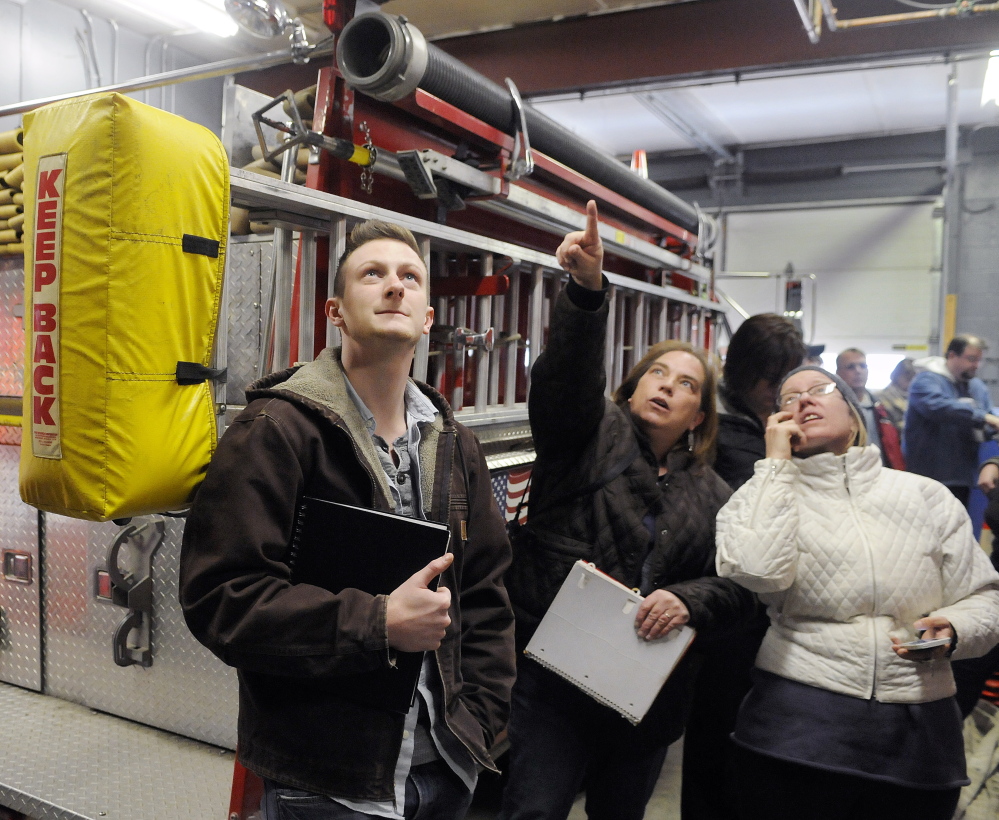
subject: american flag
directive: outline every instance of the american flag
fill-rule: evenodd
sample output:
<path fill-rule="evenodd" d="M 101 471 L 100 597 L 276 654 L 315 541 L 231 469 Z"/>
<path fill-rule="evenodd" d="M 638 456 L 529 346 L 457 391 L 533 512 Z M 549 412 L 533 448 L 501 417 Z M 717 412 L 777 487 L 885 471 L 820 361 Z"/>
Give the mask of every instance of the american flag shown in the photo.
<path fill-rule="evenodd" d="M 528 481 L 531 474 L 531 467 L 513 468 L 492 477 L 492 489 L 500 510 L 507 521 L 513 520 L 516 514 L 518 505 L 525 494 L 529 500 L 529 492 Z M 528 512 L 526 501 L 521 511 L 521 521 L 526 521 Z"/>

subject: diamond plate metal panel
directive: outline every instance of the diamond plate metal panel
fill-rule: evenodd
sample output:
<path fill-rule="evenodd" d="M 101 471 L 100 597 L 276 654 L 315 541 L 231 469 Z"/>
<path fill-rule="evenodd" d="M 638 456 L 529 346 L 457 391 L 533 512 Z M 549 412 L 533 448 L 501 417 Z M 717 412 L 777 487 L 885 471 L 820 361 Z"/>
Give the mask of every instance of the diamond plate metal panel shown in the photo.
<path fill-rule="evenodd" d="M 11 396 L 22 396 L 23 370 L 22 366 L 24 337 L 22 318 L 23 312 L 23 293 L 24 271 L 23 256 L 0 256 L 0 395 Z"/>
<path fill-rule="evenodd" d="M 271 96 L 234 83 L 227 84 L 223 102 L 224 107 L 221 139 L 232 166 L 241 168 L 253 160 L 252 149 L 258 145 L 258 139 L 252 115 L 272 100 Z M 268 119 L 290 124 L 291 120 L 279 106 L 268 111 Z M 275 145 L 279 135 L 277 131 L 269 126 L 261 124 L 262 129 L 269 146 Z"/>
<path fill-rule="evenodd" d="M 227 812 L 234 757 L 233 753 L 93 711 L 87 708 L 0 684 L 0 804 L 43 820 L 222 820 Z"/>
<path fill-rule="evenodd" d="M 226 403 L 240 406 L 246 403 L 244 390 L 249 383 L 256 379 L 261 347 L 264 336 L 264 318 L 270 298 L 273 257 L 273 242 L 271 236 L 232 237 L 228 252 L 228 326 Z"/>
<path fill-rule="evenodd" d="M 178 601 L 178 571 L 183 519 L 167 519 L 165 539 L 153 557 L 153 598 L 152 667 L 119 667 L 113 661 L 112 634 L 129 610 L 96 598 L 96 573 L 107 566 L 107 552 L 119 529 L 115 524 L 86 522 L 46 513 L 43 528 L 44 558 L 46 566 L 44 589 L 44 661 L 47 693 L 78 703 L 227 748 L 236 747 L 237 685 L 235 671 L 225 666 L 194 639 L 185 625 Z"/>
<path fill-rule="evenodd" d="M 38 541 L 38 511 L 20 501 L 18 490 L 19 445 L 0 445 L 0 519 L 3 535 L 0 545 L 3 551 L 11 550 L 29 554 L 31 563 L 32 577 L 30 584 L 23 584 L 0 577 L 0 680 L 39 691 L 42 687 L 41 670 L 41 644 L 40 575 Z M 16 428 L 3 428 L 11 439 L 21 432 Z"/>

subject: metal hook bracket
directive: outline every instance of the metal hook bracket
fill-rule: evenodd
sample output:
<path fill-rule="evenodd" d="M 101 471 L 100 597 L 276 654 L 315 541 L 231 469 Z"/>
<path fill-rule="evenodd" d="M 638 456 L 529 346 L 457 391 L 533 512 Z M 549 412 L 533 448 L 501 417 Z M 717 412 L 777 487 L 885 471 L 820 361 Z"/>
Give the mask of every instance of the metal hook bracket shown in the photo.
<path fill-rule="evenodd" d="M 532 174 L 534 169 L 533 153 L 530 144 L 525 107 L 517 86 L 511 78 L 506 78 L 505 81 L 511 95 L 517 126 L 514 133 L 514 147 L 510 166 L 505 176 L 508 181 L 515 181 Z"/>
<path fill-rule="evenodd" d="M 153 662 L 151 643 L 153 603 L 152 558 L 165 537 L 165 520 L 160 516 L 150 516 L 140 522 L 132 521 L 119 531 L 109 548 L 107 558 L 107 570 L 111 583 L 111 602 L 130 610 L 116 628 L 112 640 L 114 662 L 119 666 L 141 665 L 148 668 Z M 127 547 L 127 554 L 122 554 Z"/>
<path fill-rule="evenodd" d="M 265 105 L 251 115 L 263 157 L 270 162 L 283 153 L 291 150 L 300 144 L 308 142 L 308 138 L 311 132 L 304 124 L 293 95 L 289 89 L 273 98 Z M 263 123 L 275 130 L 289 135 L 289 139 L 284 142 L 279 142 L 275 148 L 269 149 L 262 127 Z M 282 102 L 285 111 L 292 120 L 291 125 L 269 118 L 265 114 Z"/>

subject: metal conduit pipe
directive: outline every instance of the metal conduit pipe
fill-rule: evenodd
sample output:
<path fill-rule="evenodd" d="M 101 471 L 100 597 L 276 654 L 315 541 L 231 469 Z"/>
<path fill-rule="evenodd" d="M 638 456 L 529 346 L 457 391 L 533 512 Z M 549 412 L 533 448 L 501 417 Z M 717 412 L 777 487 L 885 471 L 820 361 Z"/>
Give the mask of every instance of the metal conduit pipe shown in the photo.
<path fill-rule="evenodd" d="M 843 20 L 835 19 L 836 29 L 844 29 L 870 25 L 884 25 L 909 22 L 919 20 L 940 19 L 952 17 L 968 16 L 973 13 L 985 13 L 999 11 L 999 3 L 995 2 L 968 6 L 957 4 L 950 6 L 944 6 L 936 9 L 875 16 Z"/>
<path fill-rule="evenodd" d="M 419 88 L 461 109 L 507 134 L 514 134 L 518 126 L 518 118 L 509 92 L 425 40 L 422 34 L 404 18 L 374 12 L 357 16 L 344 27 L 337 46 L 337 62 L 340 72 L 350 86 L 379 100 L 390 101 L 401 99 Z M 695 234 L 698 229 L 698 217 L 692 206 L 655 183 L 640 177 L 614 158 L 527 105 L 525 111 L 531 145 L 565 165 Z"/>
<path fill-rule="evenodd" d="M 85 9 L 81 9 L 80 13 L 85 22 L 86 54 L 85 59 L 89 60 L 92 66 L 97 86 L 101 86 L 103 83 L 96 48 L 93 26 L 93 19 L 91 14 Z"/>
<path fill-rule="evenodd" d="M 167 55 L 169 44 L 165 37 L 160 44 L 159 48 L 160 56 L 159 60 L 160 64 L 160 68 L 162 72 L 167 72 Z M 168 86 L 161 86 L 159 90 L 159 97 L 160 99 L 159 108 L 165 111 L 169 110 L 166 103 L 166 95 Z"/>
<path fill-rule="evenodd" d="M 118 81 L 119 55 L 119 27 L 117 23 L 114 19 L 107 19 L 112 31 L 112 56 L 111 83 L 114 84 Z"/>
<path fill-rule="evenodd" d="M 163 34 L 158 34 L 147 41 L 144 53 L 144 66 L 145 76 L 151 76 L 152 66 L 152 52 L 155 46 L 165 39 Z M 150 105 L 150 95 L 148 87 L 143 94 L 143 102 Z"/>
<path fill-rule="evenodd" d="M 164 72 L 98 88 L 71 92 L 0 106 L 0 117 L 22 114 L 51 103 L 97 93 L 126 92 L 155 88 L 178 83 L 217 77 L 249 70 L 257 70 L 302 60 L 303 52 L 290 48 L 245 58 L 234 58 L 206 64 Z M 328 43 L 321 43 L 305 52 L 304 61 L 327 54 L 332 50 Z"/>

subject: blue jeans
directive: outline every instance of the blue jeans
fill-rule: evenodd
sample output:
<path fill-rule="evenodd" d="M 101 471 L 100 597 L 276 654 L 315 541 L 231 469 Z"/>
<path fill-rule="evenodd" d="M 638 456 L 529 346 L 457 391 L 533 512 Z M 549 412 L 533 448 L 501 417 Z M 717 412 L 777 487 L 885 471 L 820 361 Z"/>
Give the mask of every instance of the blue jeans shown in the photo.
<path fill-rule="evenodd" d="M 472 801 L 472 794 L 443 761 L 438 761 L 414 767 L 407 778 L 404 814 L 406 820 L 463 820 Z M 326 796 L 286 787 L 265 778 L 262 805 L 262 820 L 366 820 L 375 816 L 349 808 Z"/>
<path fill-rule="evenodd" d="M 666 756 L 668 745 L 651 748 L 637 740 L 634 726 L 569 683 L 525 657 L 518 660 L 518 676 L 513 692 L 509 730 L 510 748 L 508 766 L 509 780 L 504 790 L 500 820 L 566 820 L 578 791 L 585 789 L 588 820 L 642 820 Z"/>

